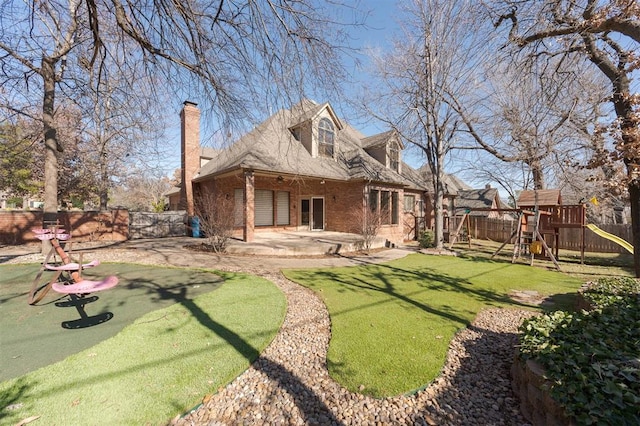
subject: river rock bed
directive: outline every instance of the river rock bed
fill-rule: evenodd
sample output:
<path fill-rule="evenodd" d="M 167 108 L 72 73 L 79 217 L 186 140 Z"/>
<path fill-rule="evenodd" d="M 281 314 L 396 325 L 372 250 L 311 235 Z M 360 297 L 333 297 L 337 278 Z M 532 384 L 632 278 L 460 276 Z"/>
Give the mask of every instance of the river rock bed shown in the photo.
<path fill-rule="evenodd" d="M 446 364 L 440 377 L 423 390 L 413 395 L 378 399 L 345 390 L 328 376 L 326 357 L 330 334 L 330 320 L 323 302 L 309 290 L 287 280 L 280 273 L 252 271 L 274 282 L 287 296 L 288 310 L 280 333 L 249 369 L 227 386 L 204 398 L 202 404 L 192 412 L 171 422 L 177 425 L 463 425 L 527 425 L 520 413 L 517 400 L 511 390 L 510 368 L 513 357 L 517 328 L 523 319 L 531 316 L 533 312 L 507 309 L 489 309 L 481 312 L 471 326 L 457 333 L 450 346 Z"/>

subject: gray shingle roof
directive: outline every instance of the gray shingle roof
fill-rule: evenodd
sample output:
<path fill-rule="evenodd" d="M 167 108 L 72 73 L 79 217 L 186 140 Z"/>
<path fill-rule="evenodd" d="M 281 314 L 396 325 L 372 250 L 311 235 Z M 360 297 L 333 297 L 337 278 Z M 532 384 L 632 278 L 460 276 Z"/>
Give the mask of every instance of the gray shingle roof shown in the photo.
<path fill-rule="evenodd" d="M 459 212 L 465 209 L 476 209 L 497 208 L 501 207 L 500 202 L 499 193 L 497 188 L 487 188 L 483 189 L 459 190 L 456 200 L 456 210 Z M 470 215 L 479 215 L 486 216 L 488 212 L 476 211 L 471 210 Z"/>
<path fill-rule="evenodd" d="M 366 149 L 376 147 L 383 146 L 388 143 L 389 139 L 395 139 L 399 143 L 401 148 L 404 148 L 404 145 L 395 130 L 390 130 L 385 132 L 381 133 L 365 138 L 361 140 L 361 144 L 362 148 Z"/>
<path fill-rule="evenodd" d="M 343 127 L 342 123 L 336 115 L 329 103 L 317 104 L 312 101 L 304 100 L 300 103 L 292 108 L 293 114 L 299 114 L 297 115 L 293 115 L 293 119 L 289 124 L 289 130 L 301 124 L 311 120 L 320 114 L 324 109 L 328 109 L 336 124 L 340 131 Z"/>
<path fill-rule="evenodd" d="M 464 184 L 461 180 L 453 175 L 448 174 L 444 173 L 443 182 L 444 187 L 445 195 L 457 195 L 460 189 L 471 189 L 468 185 Z M 422 178 L 426 185 L 429 192 L 434 193 L 434 187 L 433 183 L 432 174 L 430 168 L 425 164 L 417 170 L 417 171 Z"/>
<path fill-rule="evenodd" d="M 289 110 L 280 110 L 237 141 L 228 148 L 220 152 L 216 158 L 204 165 L 194 180 L 199 181 L 239 168 L 245 168 L 253 170 L 337 180 L 366 180 L 406 186 L 421 190 L 427 189 L 414 179 L 407 179 L 404 172 L 411 174 L 412 168 L 403 164 L 401 175 L 389 169 L 365 152 L 361 144 L 365 135 L 343 122 L 337 132 L 336 138 L 337 154 L 335 159 L 321 157 L 313 158 L 301 142 L 296 140 L 291 130 L 300 122 L 316 116 L 325 108 L 331 108 L 328 104 L 318 105 L 306 99 Z"/>

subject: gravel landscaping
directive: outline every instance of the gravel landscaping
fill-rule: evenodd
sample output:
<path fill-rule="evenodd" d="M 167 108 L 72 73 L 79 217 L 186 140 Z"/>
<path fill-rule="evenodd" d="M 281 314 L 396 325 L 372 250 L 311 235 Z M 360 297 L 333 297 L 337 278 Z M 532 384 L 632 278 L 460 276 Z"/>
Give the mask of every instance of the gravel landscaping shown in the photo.
<path fill-rule="evenodd" d="M 517 328 L 523 318 L 531 316 L 532 312 L 501 309 L 492 309 L 481 312 L 470 328 L 460 331 L 451 344 L 447 362 L 440 378 L 415 395 L 376 399 L 347 391 L 329 377 L 325 361 L 330 335 L 330 321 L 323 303 L 309 290 L 292 283 L 276 273 L 262 273 L 286 294 L 289 306 L 286 318 L 280 333 L 250 369 L 216 394 L 205 397 L 203 404 L 185 417 L 173 420 L 176 425 L 191 425 L 283 424 L 292 425 L 422 425 L 522 425 L 527 423 L 519 412 L 518 403 L 511 390 L 510 371 Z"/>

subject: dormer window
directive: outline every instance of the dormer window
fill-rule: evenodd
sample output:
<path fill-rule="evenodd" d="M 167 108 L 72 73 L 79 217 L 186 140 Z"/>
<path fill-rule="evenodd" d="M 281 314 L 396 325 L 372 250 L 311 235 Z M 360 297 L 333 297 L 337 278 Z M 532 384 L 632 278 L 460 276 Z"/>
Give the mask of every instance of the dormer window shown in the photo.
<path fill-rule="evenodd" d="M 335 136 L 334 127 L 331 121 L 327 118 L 323 118 L 319 121 L 318 128 L 318 155 L 325 157 L 333 158 L 334 154 L 334 142 Z"/>
<path fill-rule="evenodd" d="M 391 143 L 389 147 L 389 168 L 395 171 L 395 172 L 399 172 L 400 157 L 398 145 L 395 143 Z"/>
<path fill-rule="evenodd" d="M 301 139 L 301 129 L 298 127 L 291 129 L 293 136 L 297 141 L 300 141 Z"/>

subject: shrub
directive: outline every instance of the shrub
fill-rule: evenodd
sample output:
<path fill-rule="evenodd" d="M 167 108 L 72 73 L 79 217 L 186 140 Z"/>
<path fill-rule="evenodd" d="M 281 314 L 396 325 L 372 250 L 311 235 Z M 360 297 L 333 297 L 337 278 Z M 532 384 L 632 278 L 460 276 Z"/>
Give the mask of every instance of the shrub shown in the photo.
<path fill-rule="evenodd" d="M 22 197 L 14 197 L 16 196 L 7 198 L 7 206 L 11 208 L 23 208 L 24 200 Z"/>
<path fill-rule="evenodd" d="M 419 246 L 422 248 L 430 248 L 435 246 L 435 241 L 434 232 L 430 230 L 425 230 L 420 234 L 419 239 Z"/>
<path fill-rule="evenodd" d="M 584 298 L 594 306 L 602 308 L 617 303 L 634 303 L 634 299 L 640 296 L 640 280 L 635 279 L 628 277 L 612 277 L 610 278 L 602 278 L 594 283 L 591 283 L 583 293 Z"/>
<path fill-rule="evenodd" d="M 351 214 L 350 221 L 352 225 L 352 232 L 359 234 L 362 238 L 363 249 L 368 252 L 379 232 L 383 221 L 384 210 L 381 211 L 373 210 L 367 206 L 360 209 L 354 209 Z"/>
<path fill-rule="evenodd" d="M 640 417 L 638 410 L 640 402 L 640 299 L 636 280 L 603 278 L 588 291 L 597 309 L 572 313 L 560 311 L 527 320 L 521 325 L 520 356 L 524 359 L 534 359 L 544 367 L 546 377 L 551 383 L 550 391 L 552 398 L 562 405 L 568 415 L 574 417 L 579 424 L 609 424 L 613 425 L 638 424 Z"/>

